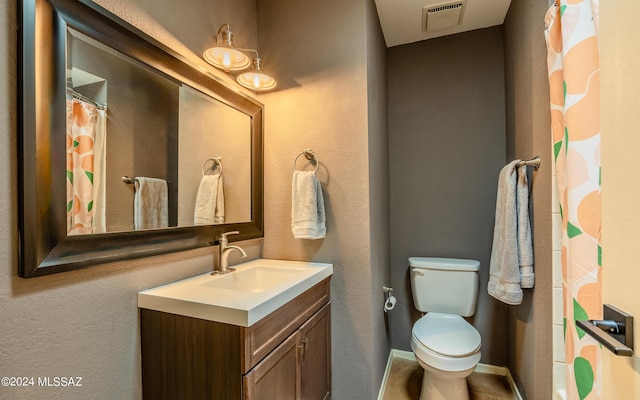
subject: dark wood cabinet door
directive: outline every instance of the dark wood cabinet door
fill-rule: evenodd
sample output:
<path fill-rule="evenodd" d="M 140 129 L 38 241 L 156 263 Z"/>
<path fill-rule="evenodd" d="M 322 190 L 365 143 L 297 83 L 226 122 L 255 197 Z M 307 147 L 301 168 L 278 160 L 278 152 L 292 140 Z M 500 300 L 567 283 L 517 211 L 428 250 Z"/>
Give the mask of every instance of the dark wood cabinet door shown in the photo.
<path fill-rule="evenodd" d="M 140 318 L 142 365 L 142 388 L 144 400 L 166 400 L 187 399 L 210 400 L 240 400 L 242 395 L 241 366 L 241 327 L 221 324 L 199 319 L 144 309 L 140 309 Z"/>
<path fill-rule="evenodd" d="M 290 336 L 264 359 L 253 368 L 249 373 L 244 376 L 244 386 L 245 400 L 295 400 L 299 399 L 299 370 L 297 353 L 298 331 Z"/>
<path fill-rule="evenodd" d="M 321 400 L 330 399 L 331 395 L 330 322 L 330 303 L 326 305 L 304 324 L 300 328 L 298 338 L 299 354 L 300 360 L 301 400 Z"/>

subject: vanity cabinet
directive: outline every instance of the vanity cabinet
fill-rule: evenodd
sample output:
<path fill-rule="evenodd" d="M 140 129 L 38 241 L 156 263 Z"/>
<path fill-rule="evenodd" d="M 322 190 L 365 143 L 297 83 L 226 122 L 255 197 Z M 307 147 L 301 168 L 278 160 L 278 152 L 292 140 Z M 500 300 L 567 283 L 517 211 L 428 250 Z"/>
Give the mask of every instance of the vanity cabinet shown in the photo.
<path fill-rule="evenodd" d="M 329 277 L 322 281 L 249 327 L 245 327 L 141 308 L 140 313 L 143 395 L 144 400 L 168 399 L 272 400 L 322 400 L 331 398 Z"/>

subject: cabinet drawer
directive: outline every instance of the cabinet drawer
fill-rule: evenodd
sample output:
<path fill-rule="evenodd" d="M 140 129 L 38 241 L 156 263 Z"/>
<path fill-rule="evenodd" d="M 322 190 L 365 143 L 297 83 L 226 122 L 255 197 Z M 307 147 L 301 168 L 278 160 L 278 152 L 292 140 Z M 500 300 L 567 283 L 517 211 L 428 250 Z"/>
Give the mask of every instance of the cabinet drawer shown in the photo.
<path fill-rule="evenodd" d="M 329 301 L 329 278 L 327 278 L 277 310 L 250 327 L 244 329 L 244 346 L 243 373 L 246 373 L 262 359 L 282 342 L 304 322 Z"/>

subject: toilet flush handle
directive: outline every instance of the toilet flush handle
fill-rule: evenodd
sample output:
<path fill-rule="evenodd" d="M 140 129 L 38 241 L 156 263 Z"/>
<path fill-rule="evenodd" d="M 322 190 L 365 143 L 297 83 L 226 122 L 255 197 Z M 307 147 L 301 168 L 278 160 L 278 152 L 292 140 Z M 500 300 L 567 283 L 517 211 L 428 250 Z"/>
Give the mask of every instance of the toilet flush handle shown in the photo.
<path fill-rule="evenodd" d="M 413 273 L 420 276 L 424 276 L 424 273 L 417 268 L 412 268 L 412 273 Z"/>

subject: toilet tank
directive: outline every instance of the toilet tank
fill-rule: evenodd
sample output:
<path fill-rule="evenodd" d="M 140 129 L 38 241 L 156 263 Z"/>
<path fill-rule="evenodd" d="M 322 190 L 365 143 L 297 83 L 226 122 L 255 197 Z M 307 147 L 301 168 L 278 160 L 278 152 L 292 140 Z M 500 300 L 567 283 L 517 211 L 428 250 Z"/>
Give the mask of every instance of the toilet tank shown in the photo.
<path fill-rule="evenodd" d="M 480 261 L 473 260 L 446 258 L 410 257 L 409 261 L 411 282 L 414 305 L 420 312 L 436 312 L 460 315 L 465 317 L 472 316 L 475 312 L 478 294 Z"/>

